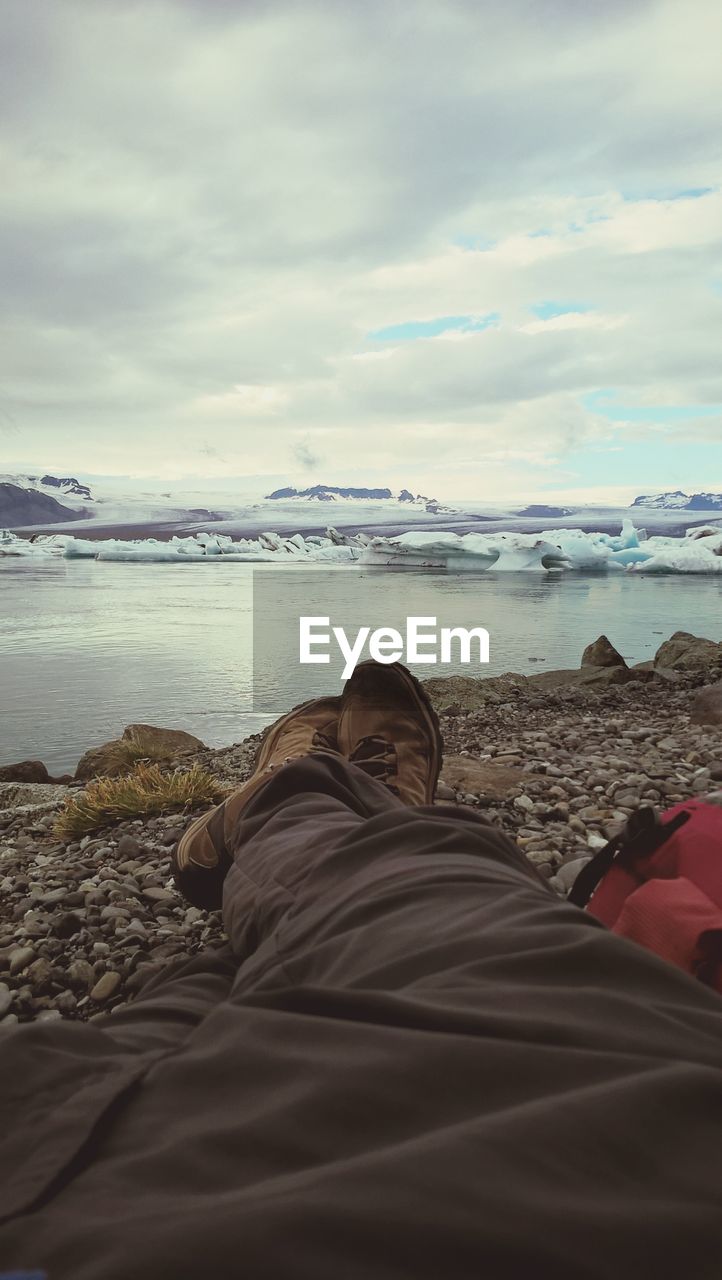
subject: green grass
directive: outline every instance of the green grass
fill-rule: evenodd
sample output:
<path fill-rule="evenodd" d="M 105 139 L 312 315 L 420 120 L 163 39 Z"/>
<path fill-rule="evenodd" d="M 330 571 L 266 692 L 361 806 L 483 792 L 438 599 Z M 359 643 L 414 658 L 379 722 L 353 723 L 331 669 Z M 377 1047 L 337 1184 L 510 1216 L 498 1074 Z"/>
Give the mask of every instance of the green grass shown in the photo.
<path fill-rule="evenodd" d="M 91 781 L 82 792 L 68 800 L 54 824 L 54 834 L 64 839 L 73 839 L 123 820 L 180 811 L 221 802 L 228 793 L 211 773 L 197 766 L 183 772 L 163 772 L 157 764 L 137 764 L 130 772 L 122 777 L 100 778 Z"/>

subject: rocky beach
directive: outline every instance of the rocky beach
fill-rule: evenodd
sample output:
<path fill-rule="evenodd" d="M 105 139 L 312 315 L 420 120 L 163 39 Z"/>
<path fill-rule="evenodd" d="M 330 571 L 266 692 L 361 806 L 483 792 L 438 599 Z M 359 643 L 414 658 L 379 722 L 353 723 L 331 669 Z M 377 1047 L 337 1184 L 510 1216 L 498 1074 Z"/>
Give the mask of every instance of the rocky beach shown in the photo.
<path fill-rule="evenodd" d="M 640 804 L 664 809 L 680 801 L 722 789 L 722 645 L 679 632 L 660 647 L 653 661 L 630 668 L 603 637 L 588 647 L 578 670 L 476 679 L 450 676 L 425 682 L 440 715 L 446 753 L 436 803 L 470 805 L 517 840 L 525 854 L 560 895 L 566 895 L 583 863 L 607 842 Z M 127 1004 L 151 977 L 205 947 L 223 944 L 221 917 L 187 905 L 176 891 L 170 875 L 170 850 L 188 823 L 202 810 L 127 818 L 74 839 L 60 838 L 55 829 L 59 813 L 92 777 L 117 768 L 117 743 L 87 754 L 73 779 L 49 781 L 41 765 L 30 761 L 0 771 L 0 1025 L 59 1018 L 92 1019 Z M 169 771 L 206 770 L 222 789 L 238 786 L 250 773 L 259 736 L 221 750 L 210 750 L 186 734 L 176 741 L 164 731 L 148 729 L 149 752 Z"/>

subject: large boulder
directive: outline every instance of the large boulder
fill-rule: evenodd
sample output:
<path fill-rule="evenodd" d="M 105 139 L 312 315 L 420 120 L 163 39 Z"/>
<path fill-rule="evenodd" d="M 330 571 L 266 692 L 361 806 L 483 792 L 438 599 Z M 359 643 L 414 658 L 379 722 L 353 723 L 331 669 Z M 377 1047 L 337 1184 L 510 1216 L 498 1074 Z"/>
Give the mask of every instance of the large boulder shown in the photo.
<path fill-rule="evenodd" d="M 671 638 L 661 644 L 655 655 L 654 662 L 655 666 L 679 670 L 698 670 L 722 664 L 722 644 L 682 631 L 676 631 Z"/>
<path fill-rule="evenodd" d="M 182 730 L 162 728 L 140 723 L 128 725 L 123 731 L 122 740 L 134 742 L 147 747 L 156 755 L 165 754 L 170 758 L 177 756 L 207 749 L 204 743 L 191 733 Z"/>
<path fill-rule="evenodd" d="M 51 781 L 47 770 L 43 762 L 32 760 L 25 760 L 18 763 L 0 767 L 0 782 L 45 783 Z"/>
<path fill-rule="evenodd" d="M 172 760 L 185 755 L 207 749 L 202 741 L 186 731 L 162 728 L 144 724 L 133 724 L 126 727 L 121 738 L 90 749 L 82 756 L 75 773 L 76 780 L 85 781 L 97 776 L 118 776 L 129 771 L 138 760 L 146 758 L 153 760 Z"/>
<path fill-rule="evenodd" d="M 722 681 L 698 690 L 693 702 L 690 717 L 691 723 L 706 725 L 722 725 Z"/>
<path fill-rule="evenodd" d="M 583 653 L 581 663 L 582 667 L 607 668 L 619 667 L 625 669 L 627 665 L 623 657 L 610 642 L 606 635 L 602 635 L 586 647 Z"/>
<path fill-rule="evenodd" d="M 625 666 L 607 666 L 603 667 L 585 666 L 579 669 L 564 669 L 540 672 L 528 678 L 528 683 L 531 687 L 545 691 L 570 686 L 578 686 L 583 688 L 600 689 L 628 683 L 635 680 L 650 678 L 650 673 L 636 671 Z"/>

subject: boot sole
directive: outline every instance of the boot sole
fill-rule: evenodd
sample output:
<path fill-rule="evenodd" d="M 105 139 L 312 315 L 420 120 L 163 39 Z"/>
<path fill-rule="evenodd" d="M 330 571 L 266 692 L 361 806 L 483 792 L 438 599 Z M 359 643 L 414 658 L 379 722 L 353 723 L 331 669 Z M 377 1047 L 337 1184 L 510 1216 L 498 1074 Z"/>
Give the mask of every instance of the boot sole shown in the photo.
<path fill-rule="evenodd" d="M 356 671 L 363 667 L 374 668 L 378 666 L 391 665 L 396 675 L 405 685 L 407 690 L 415 700 L 422 714 L 433 745 L 431 764 L 432 773 L 429 803 L 433 803 L 443 760 L 443 743 L 438 716 L 426 691 L 419 680 L 402 663 L 386 664 L 371 662 L 360 664 Z"/>

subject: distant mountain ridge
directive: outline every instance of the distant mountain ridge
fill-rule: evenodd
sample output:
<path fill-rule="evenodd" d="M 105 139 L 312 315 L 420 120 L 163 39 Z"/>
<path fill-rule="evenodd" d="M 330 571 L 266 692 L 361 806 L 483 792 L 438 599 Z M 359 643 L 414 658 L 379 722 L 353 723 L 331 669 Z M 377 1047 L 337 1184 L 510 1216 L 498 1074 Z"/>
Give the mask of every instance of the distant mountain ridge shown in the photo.
<path fill-rule="evenodd" d="M 633 507 L 643 506 L 657 509 L 678 510 L 722 510 L 722 493 L 700 492 L 689 495 L 679 490 L 652 495 L 639 495 L 632 504 Z"/>
<path fill-rule="evenodd" d="M 388 501 L 422 506 L 431 514 L 455 510 L 442 505 L 437 499 L 414 493 L 405 488 L 395 493 L 388 487 L 371 488 L 317 484 L 303 489 L 299 489 L 289 486 L 278 489 L 266 495 L 266 500 L 304 500 L 324 502 L 347 501 Z"/>
<path fill-rule="evenodd" d="M 78 496 L 90 501 L 95 501 L 88 486 L 81 484 L 75 477 L 66 477 L 60 478 L 45 474 L 40 478 L 33 476 L 27 476 L 28 480 L 39 485 L 63 490 L 64 494 L 70 496 Z"/>

